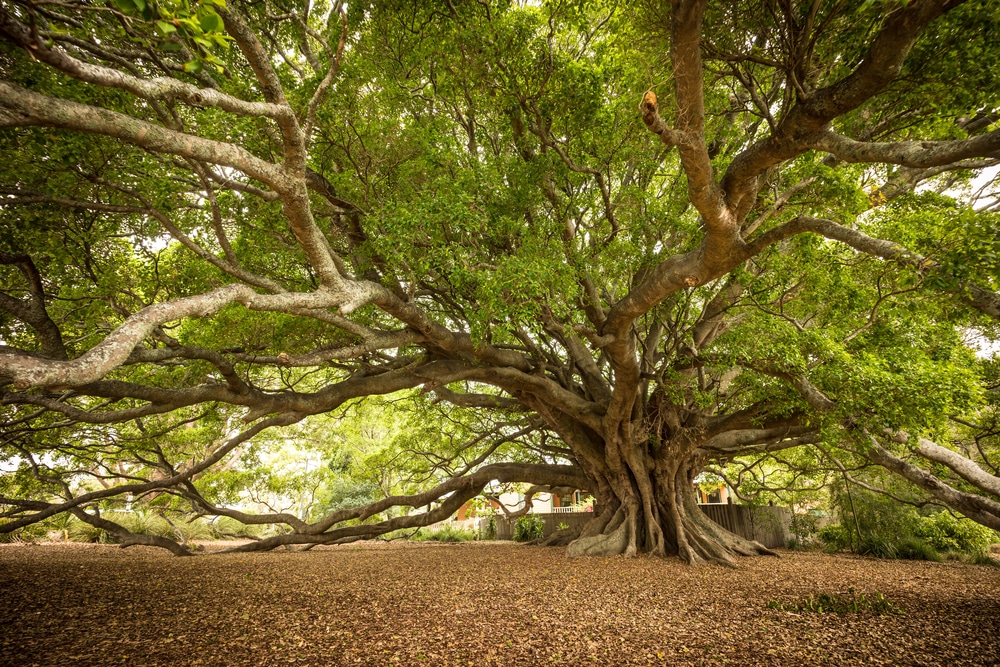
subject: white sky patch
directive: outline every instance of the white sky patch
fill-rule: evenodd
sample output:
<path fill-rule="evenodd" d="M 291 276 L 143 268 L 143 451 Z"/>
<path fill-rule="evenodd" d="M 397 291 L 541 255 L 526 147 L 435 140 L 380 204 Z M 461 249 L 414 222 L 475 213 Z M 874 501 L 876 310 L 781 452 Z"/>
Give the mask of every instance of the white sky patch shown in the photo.
<path fill-rule="evenodd" d="M 142 241 L 146 248 L 153 252 L 158 252 L 168 247 L 174 240 L 168 233 L 151 238 L 143 239 Z"/>
<path fill-rule="evenodd" d="M 970 186 L 973 207 L 978 210 L 987 208 L 996 201 L 997 186 L 997 179 L 1000 178 L 1000 165 L 985 169 L 971 181 Z M 991 183 L 995 186 L 991 188 Z"/>
<path fill-rule="evenodd" d="M 973 350 L 980 359 L 991 359 L 1000 354 L 1000 340 L 995 340 L 987 337 L 980 332 L 973 330 L 968 330 L 963 337 L 966 345 Z"/>

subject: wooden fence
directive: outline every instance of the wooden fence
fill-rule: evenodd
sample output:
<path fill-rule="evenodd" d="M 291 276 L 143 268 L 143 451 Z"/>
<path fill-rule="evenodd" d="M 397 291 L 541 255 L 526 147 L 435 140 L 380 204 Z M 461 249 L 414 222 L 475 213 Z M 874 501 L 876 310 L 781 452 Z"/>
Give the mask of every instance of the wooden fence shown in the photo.
<path fill-rule="evenodd" d="M 709 518 L 728 530 L 747 539 L 758 541 L 768 548 L 783 547 L 787 546 L 789 535 L 788 530 L 792 513 L 786 508 L 770 506 L 757 507 L 728 504 L 705 504 L 698 506 Z"/>
<path fill-rule="evenodd" d="M 544 536 L 546 537 L 557 531 L 562 523 L 566 527 L 574 527 L 584 524 L 594 516 L 592 512 L 566 512 L 562 513 L 537 513 L 533 515 L 541 518 L 544 524 Z M 513 540 L 513 521 L 501 516 L 495 516 L 496 533 L 495 540 Z"/>
<path fill-rule="evenodd" d="M 708 517 L 723 527 L 740 536 L 760 542 L 769 548 L 782 547 L 786 546 L 788 538 L 788 530 L 791 514 L 786 508 L 776 507 L 753 507 L 725 504 L 698 505 Z M 542 519 L 544 526 L 544 536 L 549 536 L 558 529 L 561 523 L 570 528 L 583 524 L 593 517 L 593 513 L 585 512 L 576 513 L 537 513 L 536 516 Z M 513 521 L 498 515 L 495 519 L 496 532 L 495 539 L 502 540 L 513 540 Z"/>

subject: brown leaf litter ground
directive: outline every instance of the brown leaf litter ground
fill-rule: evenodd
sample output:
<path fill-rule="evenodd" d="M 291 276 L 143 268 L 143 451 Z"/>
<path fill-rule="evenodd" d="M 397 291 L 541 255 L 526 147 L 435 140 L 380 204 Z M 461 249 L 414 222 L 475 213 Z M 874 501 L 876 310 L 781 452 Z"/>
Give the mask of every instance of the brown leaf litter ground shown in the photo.
<path fill-rule="evenodd" d="M 500 543 L 439 545 L 396 543 L 257 554 L 231 554 L 176 558 L 156 549 L 87 545 L 7 545 L 0 548 L 0 666 L 138 665 L 504 665 L 803 665 L 807 664 L 958 665 L 1000 665 L 1000 569 L 954 563 L 892 562 L 815 553 L 784 552 L 782 558 L 745 558 L 736 569 L 684 566 L 675 559 L 565 558 L 562 550 Z M 853 587 L 858 594 L 883 593 L 903 614 L 791 612 L 767 607 L 771 600 L 787 606 L 810 595 L 843 593 Z"/>

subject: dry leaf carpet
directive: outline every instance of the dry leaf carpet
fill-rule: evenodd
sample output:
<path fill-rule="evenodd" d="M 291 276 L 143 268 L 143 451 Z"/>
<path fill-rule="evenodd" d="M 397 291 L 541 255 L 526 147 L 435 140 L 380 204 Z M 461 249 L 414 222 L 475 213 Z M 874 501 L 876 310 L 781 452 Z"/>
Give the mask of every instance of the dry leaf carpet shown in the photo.
<path fill-rule="evenodd" d="M 257 554 L 213 554 L 181 559 L 151 548 L 53 544 L 0 546 L 0 666 L 180 665 L 505 665 L 1000 665 L 1000 569 L 955 563 L 894 562 L 814 553 L 783 552 L 783 558 L 745 558 L 736 569 L 684 566 L 675 560 L 604 558 L 568 560 L 560 549 L 493 543 L 438 545 L 396 543 Z M 906 613 L 878 616 L 871 613 L 796 613 L 767 607 L 770 601 L 791 605 L 809 595 L 845 593 L 850 587 L 863 594 L 881 593 Z"/>

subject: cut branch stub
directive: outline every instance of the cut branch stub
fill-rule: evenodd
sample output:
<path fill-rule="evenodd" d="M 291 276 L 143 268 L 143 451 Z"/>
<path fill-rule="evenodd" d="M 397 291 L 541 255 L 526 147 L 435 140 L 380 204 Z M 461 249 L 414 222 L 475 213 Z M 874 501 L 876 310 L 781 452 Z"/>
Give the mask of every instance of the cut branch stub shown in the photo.
<path fill-rule="evenodd" d="M 643 120 L 649 130 L 660 137 L 664 144 L 670 146 L 674 146 L 680 143 L 680 137 L 678 133 L 667 125 L 659 115 L 657 98 L 654 92 L 651 90 L 645 93 L 640 104 Z"/>

